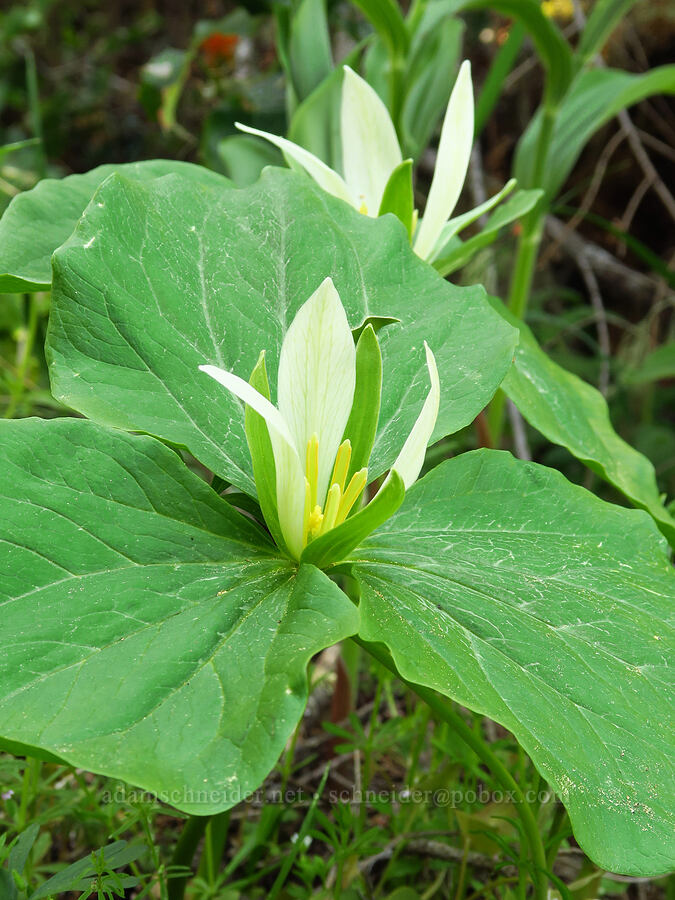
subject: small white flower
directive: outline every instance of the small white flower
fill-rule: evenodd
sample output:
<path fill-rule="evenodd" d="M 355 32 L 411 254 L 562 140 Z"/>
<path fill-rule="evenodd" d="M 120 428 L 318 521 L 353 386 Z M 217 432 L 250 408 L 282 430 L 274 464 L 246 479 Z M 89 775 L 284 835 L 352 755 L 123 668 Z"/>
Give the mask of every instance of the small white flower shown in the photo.
<path fill-rule="evenodd" d="M 238 129 L 270 141 L 297 163 L 326 191 L 346 201 L 363 213 L 374 217 L 378 215 L 385 188 L 393 171 L 403 161 L 394 126 L 386 106 L 368 83 L 345 65 L 341 104 L 341 137 L 344 178 L 307 150 L 284 138 L 236 123 Z M 458 200 L 468 167 L 474 131 L 474 107 L 470 63 L 463 61 L 446 110 L 442 127 L 436 165 L 424 215 L 414 239 L 414 251 L 423 258 L 430 259 L 436 243 Z"/>
<path fill-rule="evenodd" d="M 275 465 L 277 513 L 282 534 L 291 555 L 298 560 L 307 543 L 343 522 L 361 494 L 367 482 L 367 468 L 361 469 L 346 483 L 351 455 L 350 439 L 342 440 L 353 404 L 356 375 L 356 360 L 353 336 L 341 301 L 331 279 L 327 278 L 298 311 L 282 342 L 278 375 L 278 406 L 274 405 L 239 376 L 212 365 L 198 367 L 236 395 L 266 420 L 271 440 Z M 440 397 L 438 374 L 433 354 L 425 342 L 426 357 L 431 386 L 421 412 L 393 467 L 401 477 L 407 489 L 417 479 L 437 417 Z"/>

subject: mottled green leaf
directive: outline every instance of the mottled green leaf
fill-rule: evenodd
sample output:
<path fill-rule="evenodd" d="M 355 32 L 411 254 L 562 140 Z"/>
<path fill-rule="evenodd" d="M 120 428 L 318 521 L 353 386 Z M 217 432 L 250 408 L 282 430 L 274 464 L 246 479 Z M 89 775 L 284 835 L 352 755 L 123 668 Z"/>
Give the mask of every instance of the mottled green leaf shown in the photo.
<path fill-rule="evenodd" d="M 675 581 L 665 542 L 646 513 L 610 505 L 566 481 L 559 472 L 516 460 L 505 452 L 482 450 L 443 463 L 410 489 L 400 510 L 353 553 L 353 568 L 362 585 L 360 635 L 365 641 L 386 644 L 403 678 L 436 690 L 509 728 L 567 806 L 577 840 L 598 866 L 630 875 L 654 875 L 668 872 L 675 862 L 672 676 Z"/>
<path fill-rule="evenodd" d="M 55 284 L 47 347 L 53 391 L 57 397 L 99 423 L 150 433 L 188 449 L 209 468 L 244 491 L 255 492 L 240 402 L 197 369 L 201 363 L 217 364 L 247 379 L 264 349 L 273 400 L 281 342 L 297 310 L 328 275 L 333 278 L 353 328 L 369 317 L 393 317 L 401 320 L 379 330 L 383 367 L 382 405 L 370 469 L 373 479 L 387 469 L 397 456 L 418 415 L 429 388 L 423 341 L 427 340 L 436 357 L 442 385 L 442 399 L 434 440 L 467 425 L 491 398 L 509 366 L 517 333 L 491 309 L 481 288 L 458 288 L 444 281 L 412 252 L 403 228 L 392 216 L 372 220 L 324 193 L 307 178 L 282 169 L 268 169 L 257 184 L 244 190 L 195 189 L 191 180 L 171 176 L 143 185 L 113 175 L 100 189 L 70 240 L 54 256 Z"/>
<path fill-rule="evenodd" d="M 177 173 L 199 185 L 227 187 L 229 183 L 224 177 L 198 166 L 183 162 L 168 160 L 154 160 L 145 162 L 100 166 L 83 175 L 72 175 L 59 180 L 53 179 L 42 180 L 35 188 L 15 196 L 0 220 L 0 292 L 48 290 L 52 279 L 50 259 L 52 254 L 70 235 L 95 191 L 111 173 L 118 172 L 129 179 L 144 181 L 171 173 Z"/>
<path fill-rule="evenodd" d="M 675 544 L 675 522 L 664 507 L 659 494 L 654 468 L 649 460 L 623 440 L 613 428 L 605 399 L 597 389 L 557 364 L 542 351 L 528 327 L 513 316 L 500 301 L 493 299 L 493 304 L 511 324 L 520 329 L 520 341 L 515 352 L 514 363 L 502 385 L 502 389 L 511 398 L 527 421 L 553 443 L 563 446 L 603 478 L 617 488 L 636 506 L 648 511 L 669 540 Z"/>
<path fill-rule="evenodd" d="M 0 663 L 0 737 L 51 752 L 66 762 L 136 784 L 183 810 L 205 814 L 229 808 L 258 786 L 274 764 L 303 711 L 307 695 L 306 666 L 314 653 L 354 632 L 358 623 L 355 606 L 314 566 L 296 567 L 278 557 L 271 542 L 185 466 L 178 455 L 151 437 L 126 435 L 81 420 L 28 420 L 0 422 L 0 593 L 4 648 Z"/>

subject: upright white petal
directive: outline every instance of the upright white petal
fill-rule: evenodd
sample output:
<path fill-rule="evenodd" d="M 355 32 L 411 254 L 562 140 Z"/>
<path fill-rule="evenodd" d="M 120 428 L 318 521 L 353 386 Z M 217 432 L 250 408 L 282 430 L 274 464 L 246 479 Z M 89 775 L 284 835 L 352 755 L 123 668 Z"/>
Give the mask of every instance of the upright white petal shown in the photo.
<path fill-rule="evenodd" d="M 425 259 L 429 257 L 445 223 L 450 216 L 459 198 L 469 163 L 474 131 L 474 107 L 470 62 L 463 61 L 448 104 L 442 127 L 435 169 L 423 217 L 414 244 L 415 253 Z"/>
<path fill-rule="evenodd" d="M 425 341 L 426 360 L 431 384 L 430 389 L 419 416 L 412 430 L 392 467 L 400 475 L 404 482 L 406 490 L 416 481 L 423 464 L 426 450 L 437 420 L 440 400 L 440 384 L 435 357 Z"/>
<path fill-rule="evenodd" d="M 355 383 L 355 349 L 352 334 L 339 296 L 331 279 L 327 278 L 298 311 L 283 341 L 280 357 L 278 385 L 278 406 L 300 453 L 304 452 L 310 438 L 316 433 L 319 440 L 319 458 L 317 503 L 323 506 L 334 461 L 352 407 Z"/>
<path fill-rule="evenodd" d="M 358 206 L 356 199 L 352 194 L 341 176 L 327 165 L 320 159 L 302 147 L 282 137 L 240 124 L 235 122 L 236 127 L 243 132 L 257 136 L 267 140 L 279 148 L 301 166 L 323 190 L 345 201 L 353 206 Z"/>
<path fill-rule="evenodd" d="M 372 86 L 345 65 L 341 105 L 341 133 L 344 177 L 351 192 L 357 199 L 357 207 L 364 205 L 367 214 L 376 218 L 387 181 L 395 167 L 403 161 L 395 129 L 386 107 Z"/>
<path fill-rule="evenodd" d="M 304 468 L 291 433 L 279 410 L 245 380 L 227 371 L 212 365 L 200 365 L 199 369 L 209 375 L 251 407 L 264 418 L 268 426 L 275 461 L 277 508 L 280 526 L 289 550 L 298 560 L 303 548 L 303 525 L 305 490 Z"/>

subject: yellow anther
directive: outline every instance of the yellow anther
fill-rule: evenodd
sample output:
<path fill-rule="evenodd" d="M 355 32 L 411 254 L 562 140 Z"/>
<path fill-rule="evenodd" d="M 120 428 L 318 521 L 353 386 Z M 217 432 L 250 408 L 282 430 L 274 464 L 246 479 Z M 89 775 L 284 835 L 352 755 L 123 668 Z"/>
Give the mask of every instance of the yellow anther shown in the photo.
<path fill-rule="evenodd" d="M 350 441 L 347 438 L 340 446 L 337 452 L 333 471 L 330 483 L 331 485 L 336 484 L 340 487 L 340 491 L 344 493 L 346 479 L 350 463 L 352 450 Z"/>
<path fill-rule="evenodd" d="M 323 534 L 333 528 L 335 524 L 342 494 L 339 484 L 333 484 L 328 492 L 320 534 Z"/>
<path fill-rule="evenodd" d="M 303 548 L 307 544 L 309 533 L 311 510 L 311 502 L 310 498 L 311 490 L 309 480 L 305 477 L 305 497 L 303 521 L 303 539 L 302 537 Z"/>
<path fill-rule="evenodd" d="M 317 503 L 318 479 L 318 456 L 319 444 L 316 432 L 308 441 L 306 453 L 306 476 L 309 482 L 310 488 L 310 507 L 313 511 Z"/>
<path fill-rule="evenodd" d="M 367 482 L 367 468 L 363 468 L 353 475 L 348 486 L 341 499 L 334 525 L 338 525 L 345 520 L 349 512 L 360 496 Z"/>
<path fill-rule="evenodd" d="M 368 214 L 368 210 L 365 201 L 362 201 L 362 202 L 359 208 L 359 213 L 366 215 Z"/>
<path fill-rule="evenodd" d="M 320 531 L 324 518 L 321 508 L 317 503 L 310 514 L 308 523 L 309 527 L 309 532 L 312 537 L 316 537 Z"/>

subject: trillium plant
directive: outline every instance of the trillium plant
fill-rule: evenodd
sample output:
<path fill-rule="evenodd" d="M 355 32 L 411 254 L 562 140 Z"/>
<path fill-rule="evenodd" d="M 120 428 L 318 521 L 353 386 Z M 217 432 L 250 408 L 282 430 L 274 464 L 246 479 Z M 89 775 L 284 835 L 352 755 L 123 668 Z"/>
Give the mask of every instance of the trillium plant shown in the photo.
<path fill-rule="evenodd" d="M 412 160 L 403 161 L 395 128 L 386 106 L 372 87 L 349 67 L 344 67 L 340 117 L 343 175 L 335 171 L 306 149 L 284 138 L 237 123 L 239 130 L 264 138 L 278 147 L 291 162 L 305 171 L 327 192 L 345 201 L 364 214 L 375 216 L 395 211 L 409 229 L 415 253 L 425 259 L 432 260 L 439 257 L 456 232 L 496 205 L 516 184 L 513 180 L 500 192 L 480 207 L 453 221 L 449 220 L 461 193 L 470 158 L 474 127 L 474 110 L 470 63 L 463 61 L 443 119 L 436 165 L 422 220 L 417 225 L 417 212 L 413 209 L 411 176 Z"/>
<path fill-rule="evenodd" d="M 40 185 L 14 201 L 5 216 L 1 286 L 53 292 L 46 348 L 53 394 L 73 415 L 0 422 L 0 516 L 3 653 L 0 659 L 0 736 L 3 748 L 110 775 L 146 789 L 185 813 L 201 817 L 230 809 L 263 783 L 298 726 L 308 697 L 307 668 L 314 655 L 337 642 L 352 641 L 396 674 L 469 744 L 512 796 L 538 899 L 550 889 L 546 852 L 531 803 L 458 711 L 457 704 L 494 719 L 513 734 L 568 811 L 576 839 L 598 866 L 635 876 L 665 873 L 673 866 L 672 745 L 667 723 L 673 577 L 667 542 L 648 512 L 605 503 L 554 470 L 487 448 L 452 456 L 444 439 L 471 424 L 513 372 L 514 356 L 532 346 L 480 287 L 454 287 L 424 260 L 440 237 L 463 178 L 471 133 L 469 73 L 465 66 L 452 95 L 440 144 L 452 137 L 463 148 L 447 189 L 437 176 L 412 251 L 409 230 L 393 215 L 374 216 L 400 154 L 392 143 L 374 170 L 364 168 L 349 154 L 366 132 L 358 103 L 386 130 L 379 102 L 356 75 L 346 72 L 343 117 L 345 181 L 340 193 L 297 172 L 269 167 L 252 187 L 238 189 L 215 173 L 182 163 L 141 163 Z"/>

